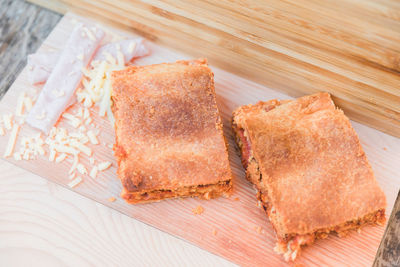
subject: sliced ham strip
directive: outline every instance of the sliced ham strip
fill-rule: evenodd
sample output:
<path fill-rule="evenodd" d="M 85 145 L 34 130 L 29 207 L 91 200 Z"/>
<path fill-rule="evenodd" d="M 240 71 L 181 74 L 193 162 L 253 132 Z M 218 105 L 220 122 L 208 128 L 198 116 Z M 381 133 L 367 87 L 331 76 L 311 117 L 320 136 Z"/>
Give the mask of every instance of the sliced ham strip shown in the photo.
<path fill-rule="evenodd" d="M 127 63 L 131 61 L 132 59 L 145 56 L 149 54 L 149 50 L 145 44 L 144 38 L 136 38 L 134 39 L 129 39 L 114 43 L 112 43 L 102 46 L 96 54 L 94 60 L 100 60 L 98 61 L 106 60 L 106 53 L 108 53 L 116 59 L 117 59 L 118 50 L 123 54 L 125 62 Z"/>
<path fill-rule="evenodd" d="M 46 133 L 50 130 L 52 126 L 56 123 L 62 113 L 68 106 L 74 93 L 82 78 L 82 68 L 87 66 L 98 48 L 104 36 L 104 31 L 91 27 L 90 30 L 87 26 L 80 24 L 75 27 L 71 34 L 61 55 L 42 90 L 37 101 L 29 113 L 26 122 L 33 127 L 41 130 Z M 93 36 L 88 36 L 87 31 L 91 32 Z"/>
<path fill-rule="evenodd" d="M 59 52 L 44 52 L 32 54 L 28 56 L 27 64 L 28 68 L 28 80 L 32 85 L 42 83 L 46 81 L 50 75 L 56 64 L 59 58 L 60 54 Z"/>
<path fill-rule="evenodd" d="M 121 42 L 110 43 L 100 47 L 93 60 L 105 60 L 107 53 L 112 56 L 116 59 L 118 55 L 118 51 L 120 51 L 124 57 L 126 63 L 131 61 L 135 58 L 143 57 L 149 54 L 149 50 L 145 43 L 144 38 L 135 38 L 119 41 Z M 28 80 L 32 85 L 46 82 L 51 73 L 55 66 L 60 56 L 60 52 L 40 52 L 28 56 Z"/>

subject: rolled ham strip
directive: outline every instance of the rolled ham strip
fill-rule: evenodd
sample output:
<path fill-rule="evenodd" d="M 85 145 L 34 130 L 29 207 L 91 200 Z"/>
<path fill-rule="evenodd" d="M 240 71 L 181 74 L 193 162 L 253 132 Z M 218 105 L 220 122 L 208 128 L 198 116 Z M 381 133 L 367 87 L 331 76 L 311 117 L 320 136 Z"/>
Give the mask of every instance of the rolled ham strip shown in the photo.
<path fill-rule="evenodd" d="M 30 111 L 27 117 L 26 122 L 33 127 L 41 130 L 46 133 L 50 130 L 52 126 L 56 123 L 62 113 L 68 106 L 74 93 L 82 78 L 82 68 L 87 66 L 98 48 L 104 36 L 104 32 L 100 29 L 80 24 L 75 27 L 70 36 L 55 66 L 41 92 L 36 103 Z"/>
<path fill-rule="evenodd" d="M 136 38 L 132 39 L 123 40 L 118 42 L 107 44 L 101 47 L 95 56 L 94 60 L 100 60 L 98 61 L 106 60 L 106 54 L 108 53 L 115 58 L 117 58 L 119 50 L 123 54 L 125 62 L 127 63 L 131 61 L 132 59 L 145 56 L 149 54 L 149 50 L 145 44 L 144 38 Z"/>
<path fill-rule="evenodd" d="M 136 38 L 132 39 L 129 39 L 107 44 L 101 47 L 100 47 L 93 60 L 105 60 L 107 53 L 116 59 L 118 55 L 118 51 L 120 51 L 124 57 L 125 62 L 127 63 L 131 61 L 135 58 L 143 57 L 149 54 L 149 50 L 145 44 L 144 38 Z M 60 52 L 49 52 L 45 53 L 36 53 L 28 56 L 28 80 L 32 85 L 46 82 L 51 73 L 55 66 L 60 56 Z"/>
<path fill-rule="evenodd" d="M 59 52 L 44 52 L 42 53 L 37 53 L 29 55 L 27 60 L 28 72 L 28 80 L 31 85 L 42 83 L 46 81 L 50 75 L 59 58 L 60 54 Z"/>

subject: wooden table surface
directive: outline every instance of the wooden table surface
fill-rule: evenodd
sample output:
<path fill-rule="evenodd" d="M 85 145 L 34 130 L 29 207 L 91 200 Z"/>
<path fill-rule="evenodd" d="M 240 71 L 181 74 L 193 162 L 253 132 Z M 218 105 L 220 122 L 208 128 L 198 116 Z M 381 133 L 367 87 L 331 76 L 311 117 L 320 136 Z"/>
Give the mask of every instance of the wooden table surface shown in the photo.
<path fill-rule="evenodd" d="M 98 266 L 167 265 L 218 265 L 230 266 L 234 264 L 190 244 L 130 218 L 102 205 L 79 195 L 19 168 L 0 160 L 0 266 L 31 266 L 33 262 L 41 266 L 71 266 L 94 265 Z M 60 19 L 61 15 L 20 0 L 0 0 L 0 100 L 26 63 L 26 55 L 35 51 Z M 378 253 L 379 259 L 374 266 L 400 266 L 400 242 L 398 238 L 400 226 L 400 201 L 399 198 L 391 216 L 392 224 L 388 227 Z"/>
<path fill-rule="evenodd" d="M 133 219 L 33 174 L 0 160 L 0 266 L 178 266 L 233 266 L 234 264 L 186 242 Z M 0 99 L 26 64 L 26 55 L 35 51 L 60 19 L 61 15 L 20 0 L 0 0 Z"/>

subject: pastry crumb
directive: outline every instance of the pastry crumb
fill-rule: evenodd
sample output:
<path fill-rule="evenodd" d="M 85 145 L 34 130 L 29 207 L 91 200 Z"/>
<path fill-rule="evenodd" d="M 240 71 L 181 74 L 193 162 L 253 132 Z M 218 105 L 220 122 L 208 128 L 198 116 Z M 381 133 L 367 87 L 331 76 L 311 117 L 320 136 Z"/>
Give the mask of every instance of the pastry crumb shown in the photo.
<path fill-rule="evenodd" d="M 384 147 L 383 150 L 387 151 L 387 149 L 388 148 Z"/>
<path fill-rule="evenodd" d="M 357 231 L 358 234 L 361 234 L 361 228 L 358 228 Z"/>
<path fill-rule="evenodd" d="M 212 233 L 215 237 L 217 233 L 216 229 L 213 229 Z"/>
<path fill-rule="evenodd" d="M 115 202 L 116 200 L 116 198 L 115 197 L 112 197 L 108 198 L 108 201 L 111 202 Z"/>
<path fill-rule="evenodd" d="M 240 200 L 239 197 L 235 197 L 234 200 L 235 201 L 239 201 Z"/>
<path fill-rule="evenodd" d="M 258 234 L 260 234 L 262 230 L 263 229 L 259 226 L 256 226 L 255 229 Z"/>
<path fill-rule="evenodd" d="M 192 210 L 193 214 L 198 215 L 202 214 L 204 212 L 204 208 L 203 207 L 199 205 L 200 206 L 198 206 L 194 209 Z"/>

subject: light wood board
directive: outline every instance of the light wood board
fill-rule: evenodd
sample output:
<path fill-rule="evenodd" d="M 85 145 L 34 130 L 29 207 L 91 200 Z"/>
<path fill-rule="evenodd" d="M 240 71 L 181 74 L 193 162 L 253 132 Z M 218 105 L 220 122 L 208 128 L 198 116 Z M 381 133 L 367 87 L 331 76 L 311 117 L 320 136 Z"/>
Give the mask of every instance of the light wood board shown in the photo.
<path fill-rule="evenodd" d="M 235 149 L 230 128 L 231 111 L 241 105 L 276 98 L 285 99 L 289 97 L 214 67 L 210 66 L 214 70 L 218 106 L 223 118 L 225 134 L 229 142 L 229 153 L 234 179 L 234 195 L 229 199 L 221 198 L 208 201 L 195 199 L 169 200 L 158 203 L 134 206 L 126 204 L 119 197 L 121 185 L 115 174 L 116 168 L 111 149 L 106 146 L 93 146 L 97 159 L 113 161 L 114 166 L 94 180 L 86 176 L 83 183 L 72 190 L 76 192 L 171 234 L 178 236 L 209 251 L 242 265 L 262 265 L 277 266 L 286 264 L 281 257 L 273 252 L 275 240 L 274 232 L 263 210 L 256 205 L 255 191 L 245 179 L 243 169 Z M 297 262 L 312 266 L 326 265 L 331 266 L 345 265 L 360 266 L 371 265 L 385 228 L 366 226 L 360 234 L 354 232 L 344 239 L 332 236 L 325 240 L 317 241 L 315 245 L 304 249 Z M 400 156 L 400 140 L 358 123 L 353 123 L 378 179 L 388 198 L 388 215 L 391 210 L 400 184 L 397 176 L 400 170 L 398 163 Z M 59 184 L 65 185 L 69 182 L 67 173 L 71 163 L 64 162 L 59 164 L 52 163 L 43 158 L 37 160 L 23 161 L 6 160 L 12 163 Z M 77 17 L 72 14 L 67 14 L 49 36 L 39 50 L 61 49 L 73 27 L 72 19 Z M 33 87 L 28 84 L 25 69 L 3 99 L 0 106 L 0 114 L 14 112 L 18 94 Z M 180 59 L 188 59 L 186 55 L 170 51 L 162 47 L 150 44 L 152 55 L 139 60 L 136 64 L 147 64 L 174 61 Z M 95 123 L 101 126 L 101 143 L 113 144 L 114 137 L 113 130 L 108 121 L 95 117 Z M 9 134 L 0 138 L 0 152 L 2 155 Z M 192 210 L 199 205 L 205 208 L 202 215 L 194 215 Z M 34 131 L 24 124 L 20 135 L 30 134 Z M 118 201 L 108 203 L 107 199 L 113 195 Z M 87 158 L 82 159 L 86 166 L 90 165 Z M 258 226 L 262 228 L 262 232 L 257 231 Z M 67 125 L 61 120 L 60 125 Z"/>
<path fill-rule="evenodd" d="M 133 219 L 115 210 L 80 195 L 65 188 L 4 161 L 0 161 L 0 230 L 0 265 L 14 267 L 33 266 L 32 262 L 40 263 L 39 267 L 79 267 L 90 266 L 103 267 L 116 266 L 121 267 L 144 266 L 180 266 L 201 267 L 205 266 L 234 267 L 233 263 L 206 251 L 181 239 L 160 231 L 155 228 Z"/>
<path fill-rule="evenodd" d="M 205 53 L 219 67 L 293 96 L 298 96 L 322 90 L 330 91 L 337 105 L 343 109 L 350 118 L 394 135 L 400 137 L 400 92 L 399 88 L 400 76 L 400 51 L 398 45 L 400 38 L 400 6 L 397 0 L 376 1 L 372 0 L 357 1 L 353 0 L 271 0 L 267 1 L 241 0 L 193 0 L 189 1 L 173 0 L 57 0 L 51 1 L 29 0 L 55 10 L 64 11 L 70 9 L 83 15 L 109 21 L 125 27 L 129 27 L 159 43 L 187 53 L 196 57 Z"/>

